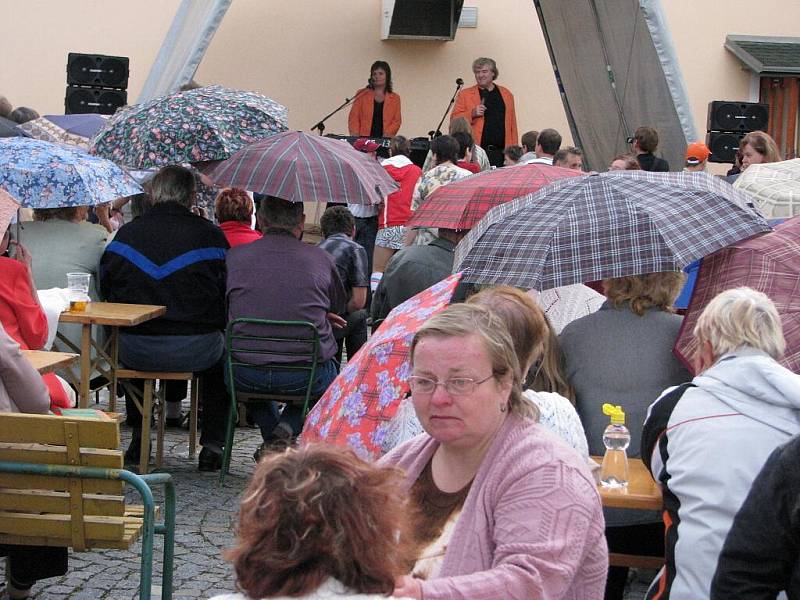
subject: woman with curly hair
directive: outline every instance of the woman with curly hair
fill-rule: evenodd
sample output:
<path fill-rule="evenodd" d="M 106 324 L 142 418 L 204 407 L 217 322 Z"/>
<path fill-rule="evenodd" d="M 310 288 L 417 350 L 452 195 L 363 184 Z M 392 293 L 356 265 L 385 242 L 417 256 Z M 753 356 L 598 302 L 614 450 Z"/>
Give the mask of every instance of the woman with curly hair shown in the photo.
<path fill-rule="evenodd" d="M 254 203 L 246 191 L 236 188 L 224 188 L 216 197 L 214 209 L 215 217 L 230 246 L 233 247 L 262 238 L 261 233 L 253 229 L 252 220 L 254 209 Z"/>
<path fill-rule="evenodd" d="M 237 545 L 224 554 L 233 563 L 241 593 L 216 596 L 213 600 L 255 600 L 267 598 L 346 599 L 376 600 L 391 594 L 407 560 L 402 541 L 407 539 L 405 494 L 402 490 L 403 474 L 398 470 L 365 463 L 346 450 L 326 445 L 309 445 L 264 457 L 256 470 L 241 502 Z"/>

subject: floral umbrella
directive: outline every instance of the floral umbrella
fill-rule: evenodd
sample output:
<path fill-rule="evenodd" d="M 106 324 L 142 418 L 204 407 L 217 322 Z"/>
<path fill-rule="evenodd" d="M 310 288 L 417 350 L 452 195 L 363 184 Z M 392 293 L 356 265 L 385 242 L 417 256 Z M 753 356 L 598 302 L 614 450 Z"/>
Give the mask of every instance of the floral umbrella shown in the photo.
<path fill-rule="evenodd" d="M 19 208 L 18 202 L 9 194 L 4 190 L 0 188 L 0 239 L 3 236 L 14 216 Z"/>
<path fill-rule="evenodd" d="M 129 174 L 110 161 L 90 155 L 76 147 L 22 137 L 0 139 L 0 186 L 16 198 L 24 208 L 50 208 L 93 205 L 140 193 L 142 189 Z"/>
<path fill-rule="evenodd" d="M 230 89 L 220 86 L 207 86 L 154 99 L 144 103 L 123 108 L 112 117 L 106 127 L 96 135 L 90 146 L 93 153 L 130 168 L 140 170 L 175 164 L 222 160 L 227 158 L 241 148 L 260 139 L 286 130 L 288 126 L 287 108 L 258 93 Z"/>
<path fill-rule="evenodd" d="M 380 457 L 383 438 L 402 400 L 409 391 L 408 378 L 411 372 L 409 357 L 410 346 L 415 334 L 426 320 L 447 307 L 461 276 L 458 272 L 409 299 L 391 312 L 371 338 L 347 364 L 308 415 L 301 438 L 303 443 L 322 442 L 349 447 L 365 460 Z"/>

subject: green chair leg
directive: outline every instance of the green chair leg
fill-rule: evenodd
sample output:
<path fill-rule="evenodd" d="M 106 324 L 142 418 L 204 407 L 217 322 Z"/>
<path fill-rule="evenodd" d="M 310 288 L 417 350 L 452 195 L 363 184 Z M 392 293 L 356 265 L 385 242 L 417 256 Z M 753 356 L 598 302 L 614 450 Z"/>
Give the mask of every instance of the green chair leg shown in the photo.
<path fill-rule="evenodd" d="M 225 477 L 229 471 L 232 454 L 232 450 L 235 431 L 235 426 L 238 419 L 237 403 L 235 397 L 235 392 L 231 394 L 231 404 L 228 416 L 226 431 L 225 443 L 223 451 L 222 465 L 220 470 L 219 483 L 220 488 L 224 483 Z"/>

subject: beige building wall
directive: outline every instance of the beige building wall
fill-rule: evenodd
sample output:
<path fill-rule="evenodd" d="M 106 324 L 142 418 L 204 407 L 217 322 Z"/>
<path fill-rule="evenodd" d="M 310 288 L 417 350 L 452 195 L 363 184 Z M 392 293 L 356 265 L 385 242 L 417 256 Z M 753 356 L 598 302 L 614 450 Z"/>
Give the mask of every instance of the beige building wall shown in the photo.
<path fill-rule="evenodd" d="M 498 81 L 515 92 L 519 131 L 554 127 L 570 136 L 532 0 L 466 0 L 466 5 L 478 7 L 478 28 L 458 30 L 455 42 L 380 40 L 380 0 L 234 0 L 198 71 L 197 80 L 260 91 L 289 107 L 290 127 L 305 130 L 367 82 L 369 66 L 374 59 L 386 59 L 393 68 L 395 85 L 403 100 L 403 135 L 423 136 L 437 124 L 452 93 L 457 76 L 472 84 L 471 59 L 482 55 L 496 58 L 502 75 Z M 7 24 L 0 39 L 0 90 L 14 105 L 28 105 L 44 113 L 63 113 L 66 55 L 70 50 L 130 56 L 131 60 L 130 101 L 136 99 L 180 0 L 68 0 L 0 0 L 0 13 Z M 763 0 L 755 11 L 747 0 L 662 0 L 686 84 L 698 132 L 704 134 L 707 102 L 714 99 L 751 100 L 751 76 L 723 46 L 725 34 L 796 35 L 800 16 L 800 3 L 795 0 Z M 346 113 L 330 119 L 326 132 L 347 134 Z"/>

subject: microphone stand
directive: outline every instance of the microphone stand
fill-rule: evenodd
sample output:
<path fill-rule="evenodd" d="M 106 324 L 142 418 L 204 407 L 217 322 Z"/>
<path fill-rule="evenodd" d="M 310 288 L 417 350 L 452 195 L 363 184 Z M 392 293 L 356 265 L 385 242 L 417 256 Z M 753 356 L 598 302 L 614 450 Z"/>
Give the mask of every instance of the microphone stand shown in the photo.
<path fill-rule="evenodd" d="M 456 81 L 456 88 L 454 93 L 450 100 L 442 117 L 435 131 L 429 131 L 428 134 L 431 139 L 438 137 L 442 135 L 441 128 L 445 119 L 447 115 L 450 111 L 455 102 L 456 97 L 464 84 L 463 79 L 459 78 Z"/>
<path fill-rule="evenodd" d="M 349 105 L 357 98 L 366 91 L 372 89 L 369 87 L 365 87 L 360 90 L 351 98 L 346 98 L 344 102 L 334 110 L 324 117 L 318 122 L 310 128 L 311 131 L 318 130 L 320 136 L 324 134 L 325 127 L 324 123 L 331 117 L 336 114 Z"/>

